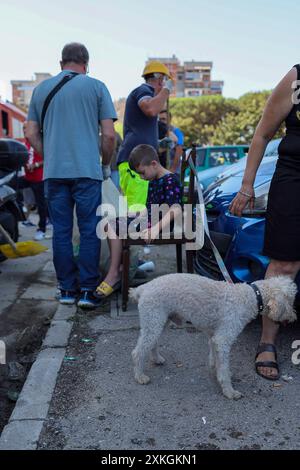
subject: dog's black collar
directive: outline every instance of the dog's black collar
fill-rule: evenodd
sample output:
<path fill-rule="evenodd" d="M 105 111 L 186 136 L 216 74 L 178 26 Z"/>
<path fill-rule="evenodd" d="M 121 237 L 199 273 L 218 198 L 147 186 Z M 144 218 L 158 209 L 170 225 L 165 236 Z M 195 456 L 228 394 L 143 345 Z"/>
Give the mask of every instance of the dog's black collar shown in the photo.
<path fill-rule="evenodd" d="M 257 300 L 258 309 L 259 313 L 263 311 L 264 307 L 263 301 L 261 293 L 259 289 L 255 283 L 252 283 L 248 285 L 254 290 Z"/>

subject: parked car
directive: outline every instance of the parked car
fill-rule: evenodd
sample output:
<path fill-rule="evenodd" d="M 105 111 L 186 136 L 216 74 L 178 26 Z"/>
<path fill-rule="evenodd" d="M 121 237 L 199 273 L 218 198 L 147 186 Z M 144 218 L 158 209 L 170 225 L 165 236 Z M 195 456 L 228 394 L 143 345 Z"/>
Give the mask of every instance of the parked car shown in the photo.
<path fill-rule="evenodd" d="M 203 191 L 214 181 L 219 174 L 223 172 L 225 168 L 234 164 L 248 155 L 249 145 L 233 145 L 231 146 L 221 146 L 199 147 L 196 148 L 196 169 L 201 183 Z M 185 186 L 188 186 L 189 174 L 189 170 L 186 170 Z"/>
<path fill-rule="evenodd" d="M 204 194 L 206 210 L 211 237 L 218 249 L 232 278 L 236 282 L 251 282 L 263 278 L 270 259 L 262 254 L 265 223 L 265 216 L 270 185 L 278 157 L 278 147 L 280 139 L 269 142 L 257 173 L 254 185 L 256 198 L 253 211 L 246 207 L 241 218 L 230 214 L 228 208 L 230 203 L 240 189 L 246 163 L 246 159 L 234 165 L 220 176 L 217 181 L 210 186 Z M 203 249 L 198 251 L 195 258 L 195 271 L 200 274 L 218 280 L 224 280 L 207 239 L 206 238 Z M 300 276 L 298 276 L 297 283 L 300 289 Z"/>

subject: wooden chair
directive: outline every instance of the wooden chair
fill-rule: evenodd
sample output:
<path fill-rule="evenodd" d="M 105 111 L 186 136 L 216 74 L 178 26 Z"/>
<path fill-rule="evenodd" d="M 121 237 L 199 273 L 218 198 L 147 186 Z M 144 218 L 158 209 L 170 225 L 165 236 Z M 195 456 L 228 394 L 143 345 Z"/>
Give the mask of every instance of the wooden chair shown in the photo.
<path fill-rule="evenodd" d="M 130 246 L 134 245 L 145 246 L 145 241 L 141 239 L 134 240 L 129 238 L 122 241 L 122 283 L 121 281 L 122 308 L 123 312 L 127 310 L 129 283 L 130 250 Z M 182 273 L 182 244 L 194 242 L 191 239 L 187 240 L 183 235 L 180 239 L 174 238 L 174 234 L 171 234 L 170 239 L 156 239 L 151 241 L 151 245 L 175 245 L 176 247 L 177 273 Z M 194 204 L 194 174 L 190 171 L 188 191 L 187 195 L 183 194 L 183 204 Z M 186 250 L 186 257 L 187 273 L 193 273 L 194 251 L 190 250 Z M 181 179 L 182 188 L 184 188 L 184 181 L 185 171 L 188 166 L 185 156 L 185 149 L 182 157 L 181 174 L 180 181 Z M 191 156 L 195 164 L 196 156 L 196 148 L 194 145 L 192 148 Z"/>

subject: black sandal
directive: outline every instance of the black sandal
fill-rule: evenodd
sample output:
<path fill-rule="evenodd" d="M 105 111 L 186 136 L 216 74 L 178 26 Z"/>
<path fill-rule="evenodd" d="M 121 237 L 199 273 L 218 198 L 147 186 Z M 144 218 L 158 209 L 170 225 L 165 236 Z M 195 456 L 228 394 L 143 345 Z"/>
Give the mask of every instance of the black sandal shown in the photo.
<path fill-rule="evenodd" d="M 277 361 L 277 353 L 276 348 L 274 344 L 262 343 L 260 344 L 259 344 L 255 358 L 256 361 L 256 359 L 260 353 L 265 352 L 273 352 L 275 355 L 275 361 L 277 362 L 271 361 L 263 361 L 255 362 L 255 370 L 258 375 L 268 380 L 270 380 L 274 381 L 279 379 L 279 369 Z M 277 376 L 268 376 L 261 373 L 257 368 L 264 367 L 272 368 L 276 369 L 278 373 Z"/>

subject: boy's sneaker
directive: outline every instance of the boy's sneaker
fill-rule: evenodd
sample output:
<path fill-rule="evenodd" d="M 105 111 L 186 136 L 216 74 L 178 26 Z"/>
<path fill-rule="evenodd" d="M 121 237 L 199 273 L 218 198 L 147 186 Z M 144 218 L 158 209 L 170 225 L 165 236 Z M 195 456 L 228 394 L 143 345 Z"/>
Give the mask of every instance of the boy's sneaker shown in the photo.
<path fill-rule="evenodd" d="M 93 309 L 101 305 L 101 300 L 94 296 L 93 291 L 85 290 L 87 291 L 81 291 L 80 298 L 77 305 L 81 308 L 84 309 Z"/>
<path fill-rule="evenodd" d="M 37 230 L 37 231 L 34 237 L 34 240 L 39 241 L 40 241 L 44 239 L 45 239 L 45 233 L 40 230 Z"/>
<path fill-rule="evenodd" d="M 77 297 L 77 293 L 74 291 L 70 291 L 61 289 L 60 291 L 60 295 L 59 302 L 64 305 L 72 305 L 76 303 Z"/>

